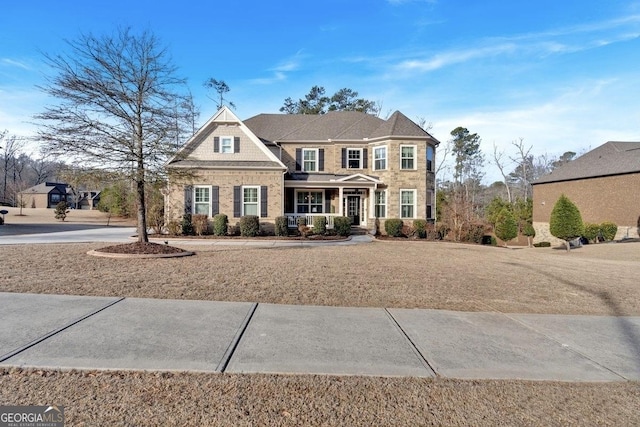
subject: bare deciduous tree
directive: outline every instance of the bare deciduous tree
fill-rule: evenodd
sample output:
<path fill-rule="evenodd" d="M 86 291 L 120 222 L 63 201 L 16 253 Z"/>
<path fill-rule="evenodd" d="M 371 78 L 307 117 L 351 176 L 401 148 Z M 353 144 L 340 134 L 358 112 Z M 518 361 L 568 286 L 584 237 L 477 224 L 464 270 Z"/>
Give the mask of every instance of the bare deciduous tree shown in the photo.
<path fill-rule="evenodd" d="M 503 177 L 503 181 L 507 192 L 508 202 L 512 204 L 512 199 L 510 187 L 508 178 L 508 174 L 505 171 L 505 166 L 506 168 L 504 157 L 504 151 L 498 151 L 497 147 L 494 142 L 493 149 L 493 157 L 494 163 L 499 170 L 502 177 Z"/>
<path fill-rule="evenodd" d="M 185 81 L 175 76 L 176 68 L 171 61 L 166 50 L 151 32 L 135 34 L 129 29 L 119 29 L 114 34 L 104 36 L 82 35 L 76 40 L 67 42 L 70 52 L 45 56 L 47 63 L 56 73 L 42 90 L 54 98 L 57 104 L 46 108 L 44 112 L 35 117 L 41 121 L 39 137 L 45 144 L 44 150 L 88 168 L 92 167 L 128 173 L 136 186 L 138 241 L 148 242 L 145 203 L 145 184 L 150 174 L 161 173 L 164 160 L 175 152 L 176 133 L 180 131 L 189 115 L 184 106 L 188 104 Z"/>

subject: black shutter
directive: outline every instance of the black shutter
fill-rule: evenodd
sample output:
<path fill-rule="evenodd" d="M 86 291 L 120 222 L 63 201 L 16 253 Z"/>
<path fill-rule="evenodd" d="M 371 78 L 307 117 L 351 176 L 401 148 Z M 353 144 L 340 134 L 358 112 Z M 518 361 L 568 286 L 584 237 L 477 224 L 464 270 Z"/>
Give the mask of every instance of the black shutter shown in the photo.
<path fill-rule="evenodd" d="M 268 215 L 268 187 L 266 186 L 261 186 L 261 190 L 260 201 L 261 201 L 260 214 L 261 217 L 267 217 Z"/>
<path fill-rule="evenodd" d="M 301 167 L 302 161 L 302 149 L 298 148 L 296 150 L 296 171 L 301 171 L 302 169 L 302 165 Z"/>
<path fill-rule="evenodd" d="M 216 153 L 220 152 L 220 138 L 216 136 L 215 138 L 214 136 L 214 153 Z"/>
<path fill-rule="evenodd" d="M 319 155 L 319 159 L 318 164 L 319 164 L 318 169 L 318 171 L 324 171 L 324 149 L 319 149 L 318 151 Z"/>
<path fill-rule="evenodd" d="M 363 169 L 367 169 L 368 167 L 368 150 L 367 148 L 363 148 L 363 157 L 362 161 Z"/>
<path fill-rule="evenodd" d="M 233 201 L 234 209 L 234 218 L 238 218 L 241 217 L 242 195 L 242 190 L 241 186 L 234 186 L 234 197 Z"/>
<path fill-rule="evenodd" d="M 219 187 L 217 186 L 212 186 L 211 195 L 212 210 L 211 215 L 214 216 L 218 214 L 219 214 Z"/>
<path fill-rule="evenodd" d="M 346 148 L 342 148 L 342 168 L 347 168 L 347 150 Z"/>
<path fill-rule="evenodd" d="M 330 213 L 331 207 L 331 202 L 330 198 L 331 194 L 331 190 L 325 190 L 324 194 L 325 202 L 324 213 Z"/>
<path fill-rule="evenodd" d="M 193 187 L 194 186 L 185 186 L 184 189 L 184 214 L 191 214 L 192 212 Z"/>
<path fill-rule="evenodd" d="M 240 151 L 240 137 L 234 137 L 234 153 L 239 153 Z"/>

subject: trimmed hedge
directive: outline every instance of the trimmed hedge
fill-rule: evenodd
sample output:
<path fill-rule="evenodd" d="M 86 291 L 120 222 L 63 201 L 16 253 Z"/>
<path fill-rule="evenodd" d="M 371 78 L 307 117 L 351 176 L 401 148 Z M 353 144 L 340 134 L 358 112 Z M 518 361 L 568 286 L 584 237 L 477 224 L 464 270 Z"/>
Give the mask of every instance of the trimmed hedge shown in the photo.
<path fill-rule="evenodd" d="M 595 242 L 599 234 L 600 234 L 601 228 L 599 224 L 588 223 L 584 223 L 584 230 L 583 237 L 587 239 L 587 240 L 591 242 Z"/>
<path fill-rule="evenodd" d="M 618 230 L 618 225 L 612 222 L 603 222 L 600 226 L 600 230 L 605 240 L 606 241 L 610 241 L 614 240 Z"/>
<path fill-rule="evenodd" d="M 351 233 L 351 218 L 343 216 L 339 216 L 334 218 L 334 229 L 336 233 L 341 236 L 349 236 Z"/>
<path fill-rule="evenodd" d="M 288 236 L 289 231 L 288 228 L 288 218 L 285 216 L 278 216 L 275 220 L 275 227 L 274 231 L 276 236 Z"/>
<path fill-rule="evenodd" d="M 427 221 L 423 219 L 417 219 L 413 221 L 413 227 L 417 236 L 422 239 L 427 237 Z"/>
<path fill-rule="evenodd" d="M 244 237 L 255 237 L 259 235 L 260 229 L 259 217 L 255 215 L 245 215 L 240 218 L 239 223 L 240 235 Z"/>
<path fill-rule="evenodd" d="M 215 236 L 223 236 L 227 235 L 228 231 L 228 216 L 225 214 L 216 214 L 213 219 L 213 232 Z"/>
<path fill-rule="evenodd" d="M 386 220 L 384 225 L 387 235 L 393 237 L 402 237 L 403 221 L 397 218 L 392 218 Z"/>
<path fill-rule="evenodd" d="M 327 224 L 327 220 L 326 217 L 322 216 L 317 216 L 319 217 L 314 217 L 313 222 L 313 230 L 314 234 L 322 235 L 326 234 L 327 228 L 326 229 Z"/>
<path fill-rule="evenodd" d="M 194 232 L 192 222 L 192 215 L 190 214 L 185 214 L 182 219 L 181 226 L 181 231 L 182 235 L 193 235 Z"/>
<path fill-rule="evenodd" d="M 537 247 L 551 247 L 551 243 L 546 241 L 543 241 L 541 242 L 536 243 L 532 246 Z"/>

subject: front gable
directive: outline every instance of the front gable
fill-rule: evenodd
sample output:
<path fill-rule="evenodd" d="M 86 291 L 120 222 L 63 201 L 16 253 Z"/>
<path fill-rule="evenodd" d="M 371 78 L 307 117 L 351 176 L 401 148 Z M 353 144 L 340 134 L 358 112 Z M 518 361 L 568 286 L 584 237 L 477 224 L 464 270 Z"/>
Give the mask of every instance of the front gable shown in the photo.
<path fill-rule="evenodd" d="M 280 161 L 260 140 L 254 133 L 225 106 L 224 106 L 188 140 L 181 150 L 167 163 L 168 166 L 177 165 L 183 161 L 194 162 L 214 162 L 218 164 L 229 162 L 237 164 L 241 162 L 247 164 L 246 162 L 275 162 L 280 166 L 284 167 Z"/>

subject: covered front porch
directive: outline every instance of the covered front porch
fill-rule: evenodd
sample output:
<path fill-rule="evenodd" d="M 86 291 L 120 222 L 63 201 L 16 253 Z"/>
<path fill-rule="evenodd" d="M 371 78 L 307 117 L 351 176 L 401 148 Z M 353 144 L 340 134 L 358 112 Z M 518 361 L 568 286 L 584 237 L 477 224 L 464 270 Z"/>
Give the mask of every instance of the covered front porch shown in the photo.
<path fill-rule="evenodd" d="M 299 217 L 305 217 L 307 226 L 312 226 L 315 217 L 324 216 L 327 220 L 327 228 L 334 228 L 334 218 L 338 216 L 345 216 L 350 218 L 353 226 L 366 228 L 369 224 L 369 219 L 374 217 L 374 191 L 383 183 L 375 177 L 359 174 L 344 176 L 325 174 L 293 174 L 285 180 L 285 196 L 284 205 L 289 227 L 295 228 Z"/>

